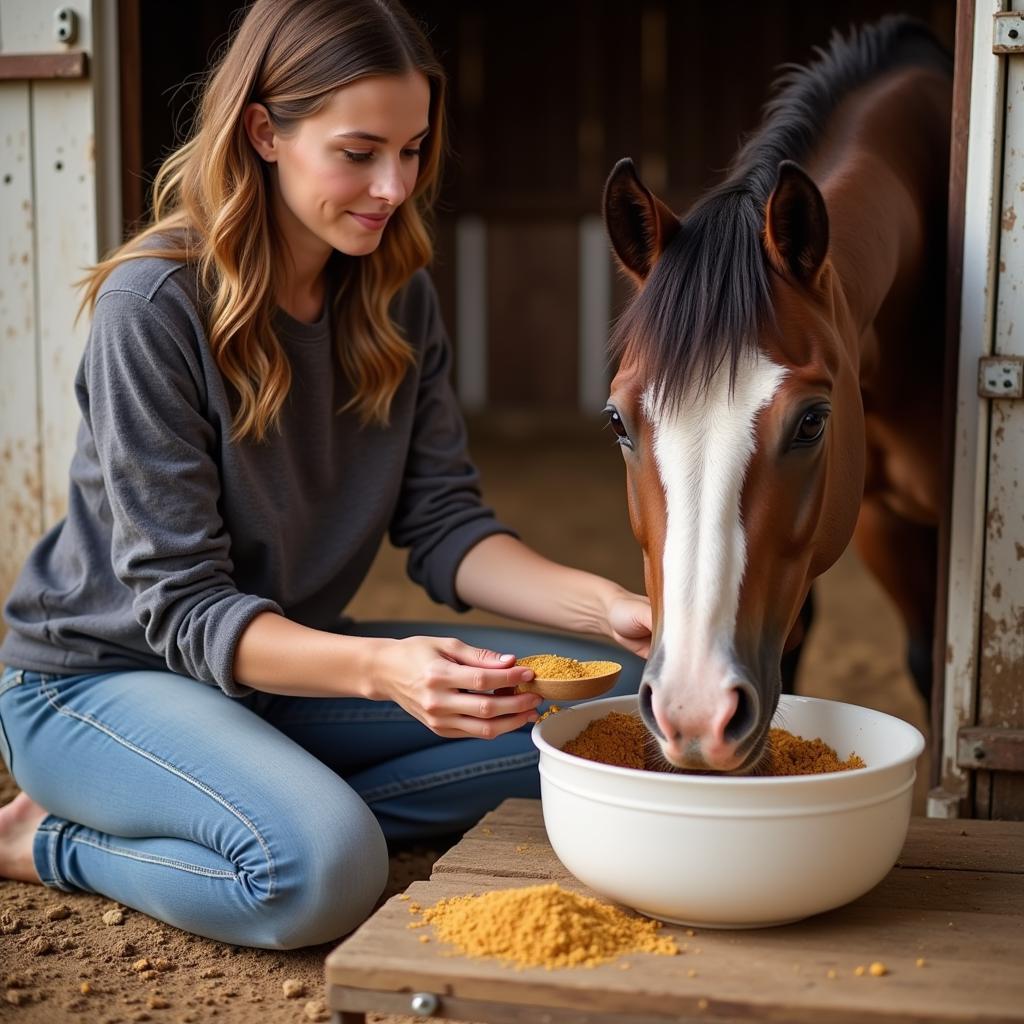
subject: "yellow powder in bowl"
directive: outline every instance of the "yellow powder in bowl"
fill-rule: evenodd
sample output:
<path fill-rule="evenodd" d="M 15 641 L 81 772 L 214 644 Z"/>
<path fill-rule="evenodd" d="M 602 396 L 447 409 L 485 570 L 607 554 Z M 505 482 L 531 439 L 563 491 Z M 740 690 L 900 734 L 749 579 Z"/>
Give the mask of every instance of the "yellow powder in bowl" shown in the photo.
<path fill-rule="evenodd" d="M 621 669 L 619 663 L 608 661 L 592 661 L 584 662 L 571 658 L 547 654 L 527 656 L 517 659 L 517 665 L 533 669 L 536 678 L 546 680 L 564 680 L 590 678 L 606 675 Z"/>
<path fill-rule="evenodd" d="M 640 718 L 634 715 L 612 712 L 602 718 L 590 722 L 576 738 L 562 746 L 564 752 L 592 761 L 622 767 L 659 770 L 646 761 L 647 730 Z M 768 752 L 754 774 L 770 776 L 785 776 L 829 773 L 865 767 L 863 760 L 854 752 L 845 760 L 840 759 L 835 750 L 819 738 L 807 740 L 781 729 L 774 728 L 769 731 Z"/>
<path fill-rule="evenodd" d="M 579 966 L 591 967 L 624 954 L 646 952 L 662 955 L 677 955 L 679 950 L 672 936 L 660 935 L 661 922 L 634 916 L 613 906 L 550 883 L 445 899 L 422 911 L 422 921 L 432 925 L 438 938 L 455 946 L 464 956 L 496 958 L 521 967 L 538 966 L 549 969 Z"/>
<path fill-rule="evenodd" d="M 769 770 L 765 774 L 777 776 L 816 774 L 836 772 L 865 767 L 863 760 L 853 751 L 846 760 L 841 760 L 834 749 L 819 738 L 807 740 L 780 729 L 771 729 L 769 741 L 771 756 Z"/>
<path fill-rule="evenodd" d="M 593 721 L 574 739 L 567 742 L 562 748 L 564 752 L 589 760 L 621 767 L 642 769 L 646 766 L 644 755 L 646 728 L 639 717 L 611 711 L 607 716 Z"/>

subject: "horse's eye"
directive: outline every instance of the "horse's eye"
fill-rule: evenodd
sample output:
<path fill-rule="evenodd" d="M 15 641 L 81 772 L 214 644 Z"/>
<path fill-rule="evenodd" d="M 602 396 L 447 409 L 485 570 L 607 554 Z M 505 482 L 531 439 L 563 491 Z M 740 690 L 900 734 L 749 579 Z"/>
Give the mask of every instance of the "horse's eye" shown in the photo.
<path fill-rule="evenodd" d="M 608 407 L 604 410 L 608 418 L 608 422 L 620 443 L 631 444 L 630 439 L 627 431 L 619 413 L 614 407 Z"/>
<path fill-rule="evenodd" d="M 810 444 L 818 440 L 822 436 L 827 419 L 827 413 L 821 410 L 811 410 L 804 414 L 797 429 L 795 441 L 799 444 Z"/>

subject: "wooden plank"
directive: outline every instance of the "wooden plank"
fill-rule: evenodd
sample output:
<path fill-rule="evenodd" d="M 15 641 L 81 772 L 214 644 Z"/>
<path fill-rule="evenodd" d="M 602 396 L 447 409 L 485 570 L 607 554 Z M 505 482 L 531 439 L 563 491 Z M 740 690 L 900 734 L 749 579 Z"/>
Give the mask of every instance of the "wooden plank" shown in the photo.
<path fill-rule="evenodd" d="M 1017 873 L 1024 873 L 1024 824 L 1017 822 L 974 820 L 953 821 L 919 818 L 912 818 L 907 838 L 898 861 L 900 867 L 909 867 Z"/>
<path fill-rule="evenodd" d="M 32 85 L 34 141 L 33 165 L 36 202 L 37 283 L 39 298 L 39 364 L 42 419 L 44 527 L 49 528 L 65 515 L 68 486 L 68 474 L 80 416 L 73 390 L 73 380 L 88 331 L 88 316 L 75 323 L 79 299 L 74 283 L 98 256 L 96 177 L 93 92 L 90 82 L 38 82 Z"/>
<path fill-rule="evenodd" d="M 551 409 L 576 408 L 577 400 L 579 316 L 578 303 L 578 228 L 575 220 L 560 219 L 556 221 L 489 222 L 487 230 L 487 335 L 488 339 L 487 390 L 490 407 L 531 405 Z"/>
<path fill-rule="evenodd" d="M 944 354 L 942 415 L 942 479 L 937 551 L 937 584 L 933 647 L 933 677 L 931 707 L 931 737 L 943 737 L 943 712 L 945 701 L 946 645 L 949 586 L 953 464 L 954 460 L 955 416 L 957 405 L 956 389 L 963 266 L 965 197 L 969 124 L 970 90 L 975 0 L 960 0 L 955 5 L 954 72 L 947 226 L 946 331 Z M 930 744 L 929 788 L 941 786 L 942 752 L 940 741 Z"/>
<path fill-rule="evenodd" d="M 507 886 L 508 879 L 447 877 L 411 885 L 407 902 L 395 896 L 372 919 L 330 955 L 326 967 L 328 986 L 390 991 L 429 991 L 456 998 L 530 1006 L 591 1010 L 602 1014 L 731 1017 L 803 1024 L 916 1021 L 1024 1021 L 1024 974 L 1017 969 L 1024 954 L 1024 942 L 1019 915 L 932 911 L 860 903 L 786 927 L 744 932 L 703 930 L 691 937 L 682 928 L 668 927 L 684 952 L 677 958 L 632 955 L 594 968 L 550 971 L 539 968 L 511 969 L 489 960 L 462 958 L 441 943 L 419 941 L 428 929 L 411 929 L 410 902 L 429 906 L 439 899 Z M 891 973 L 882 978 L 855 976 L 855 967 L 877 960 L 884 962 Z M 915 967 L 915 959 L 924 956 L 926 967 Z M 568 882 L 566 886 L 587 893 L 584 887 Z"/>
<path fill-rule="evenodd" d="M 563 1008 L 556 1011 L 546 1009 L 540 1011 L 535 1007 L 463 999 L 440 995 L 437 1008 L 431 1016 L 431 1020 L 442 1018 L 449 1021 L 472 1021 L 490 1024 L 598 1024 L 664 1024 L 669 1019 L 676 1024 L 681 1024 L 708 1019 L 703 1014 L 699 1017 L 684 1017 L 674 1014 L 668 1019 L 663 1015 L 612 1014 Z M 413 1012 L 410 1006 L 412 996 L 408 993 L 395 993 L 336 987 L 328 989 L 327 1007 L 340 1012 L 368 1011 L 380 1014 L 408 1015 Z M 728 1019 L 716 1015 L 714 1024 L 746 1024 L 747 1018 Z M 344 1018 L 339 1024 L 365 1024 L 365 1020 L 353 1016 L 349 1021 Z"/>
<path fill-rule="evenodd" d="M 141 38 L 139 0 L 119 0 L 118 9 L 120 133 L 122 189 L 122 225 L 127 228 L 138 226 L 143 220 L 145 198 L 143 180 Z"/>
<path fill-rule="evenodd" d="M 58 53 L 13 54 L 0 54 L 0 80 L 15 81 L 58 79 L 80 79 L 88 77 L 88 56 L 81 52 L 62 52 Z"/>
<path fill-rule="evenodd" d="M 3 126 L 0 168 L 0 265 L 3 269 L 0 284 L 0 492 L 4 496 L 0 524 L 4 542 L 0 547 L 0 599 L 5 599 L 42 526 L 41 470 L 36 375 L 33 206 L 32 199 L 30 100 L 28 84 L 9 82 L 0 84 L 0 122 Z M 0 637 L 6 628 L 0 621 Z"/>

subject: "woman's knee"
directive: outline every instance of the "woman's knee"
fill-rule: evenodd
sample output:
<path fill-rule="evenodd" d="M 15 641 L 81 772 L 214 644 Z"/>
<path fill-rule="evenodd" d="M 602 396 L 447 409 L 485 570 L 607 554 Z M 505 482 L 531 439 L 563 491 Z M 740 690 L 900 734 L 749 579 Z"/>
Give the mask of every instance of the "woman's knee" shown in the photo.
<path fill-rule="evenodd" d="M 250 944 L 272 948 L 287 949 L 324 943 L 352 931 L 370 915 L 388 879 L 388 849 L 380 826 L 370 809 L 349 791 L 340 799 L 323 793 L 302 807 L 308 813 L 292 816 L 287 832 L 287 848 L 276 857 L 274 893 L 261 902 L 257 928 L 260 939 Z"/>

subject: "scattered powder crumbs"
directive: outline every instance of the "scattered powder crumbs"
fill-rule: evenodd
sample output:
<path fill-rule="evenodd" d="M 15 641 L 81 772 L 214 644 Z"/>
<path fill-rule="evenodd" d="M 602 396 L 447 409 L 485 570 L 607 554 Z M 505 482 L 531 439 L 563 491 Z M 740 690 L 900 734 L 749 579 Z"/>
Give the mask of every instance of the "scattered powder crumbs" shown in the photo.
<path fill-rule="evenodd" d="M 400 901 L 408 901 L 410 898 L 410 894 L 408 893 L 404 893 L 399 896 Z"/>
<path fill-rule="evenodd" d="M 869 966 L 869 972 L 872 976 L 879 977 L 883 976 L 889 973 L 888 968 L 883 963 L 875 961 Z"/>
<path fill-rule="evenodd" d="M 648 732 L 641 719 L 634 715 L 612 712 L 602 718 L 591 721 L 576 738 L 566 743 L 562 748 L 564 752 L 589 760 L 613 766 L 640 769 L 652 769 L 645 756 Z M 774 727 L 769 734 L 768 755 L 757 771 L 758 775 L 787 776 L 829 773 L 866 767 L 863 760 L 853 752 L 846 760 L 840 759 L 835 750 L 819 738 L 808 740 Z"/>
<path fill-rule="evenodd" d="M 538 721 L 542 721 L 550 715 L 556 714 L 562 710 L 561 706 L 555 705 L 551 705 L 540 715 Z"/>
<path fill-rule="evenodd" d="M 835 969 L 829 969 L 826 973 L 827 979 L 831 980 L 835 980 L 838 976 Z"/>
<path fill-rule="evenodd" d="M 493 957 L 519 967 L 540 966 L 548 969 L 579 966 L 592 967 L 628 953 L 646 952 L 661 955 L 677 955 L 679 951 L 672 936 L 660 935 L 661 922 L 635 916 L 593 898 L 566 890 L 555 883 L 446 898 L 423 911 L 423 921 L 433 925 L 437 938 L 455 946 L 461 954 L 474 957 Z"/>
<path fill-rule="evenodd" d="M 530 849 L 529 844 L 519 844 L 515 846 L 515 853 L 520 854 L 526 853 Z"/>
<path fill-rule="evenodd" d="M 919 968 L 923 968 L 927 965 L 927 961 L 923 957 L 918 957 L 915 962 L 915 966 Z"/>
<path fill-rule="evenodd" d="M 866 973 L 866 969 L 864 965 L 858 965 L 854 970 L 854 974 L 857 976 L 862 976 Z"/>

